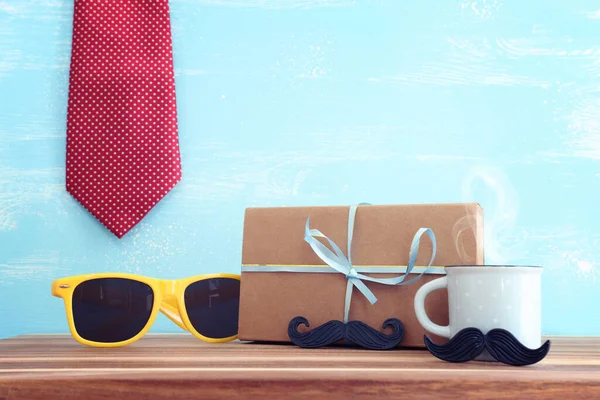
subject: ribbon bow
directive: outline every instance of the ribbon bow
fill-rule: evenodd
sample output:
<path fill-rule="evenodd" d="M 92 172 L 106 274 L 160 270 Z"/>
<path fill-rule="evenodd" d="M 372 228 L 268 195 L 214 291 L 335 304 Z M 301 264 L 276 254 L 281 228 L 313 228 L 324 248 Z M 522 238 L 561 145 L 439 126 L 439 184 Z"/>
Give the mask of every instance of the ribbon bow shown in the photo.
<path fill-rule="evenodd" d="M 348 322 L 351 299 L 354 286 L 364 295 L 371 304 L 377 303 L 377 298 L 374 294 L 366 285 L 363 281 L 368 281 L 386 285 L 408 285 L 420 279 L 423 274 L 426 273 L 433 262 L 436 252 L 436 243 L 435 236 L 432 230 L 428 228 L 420 228 L 413 238 L 409 255 L 409 262 L 404 275 L 391 278 L 375 278 L 358 273 L 353 266 L 351 260 L 352 241 L 357 205 L 350 206 L 348 225 L 347 258 L 340 248 L 329 238 L 318 230 L 310 228 L 310 216 L 306 222 L 304 240 L 308 243 L 319 258 L 332 268 L 340 273 L 345 275 L 347 279 L 347 287 L 345 300 L 344 319 L 344 323 Z M 412 279 L 406 280 L 406 278 L 414 268 L 419 249 L 420 240 L 423 234 L 427 234 L 431 240 L 432 244 L 432 255 L 428 265 L 421 273 Z M 323 244 L 316 238 L 323 238 L 329 243 L 333 251 Z"/>

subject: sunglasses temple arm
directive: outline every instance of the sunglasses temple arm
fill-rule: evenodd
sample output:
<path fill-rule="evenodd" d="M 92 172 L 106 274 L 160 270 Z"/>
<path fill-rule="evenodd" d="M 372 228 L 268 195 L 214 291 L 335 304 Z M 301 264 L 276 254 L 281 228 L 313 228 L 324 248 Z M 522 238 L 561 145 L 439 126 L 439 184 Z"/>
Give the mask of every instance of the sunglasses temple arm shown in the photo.
<path fill-rule="evenodd" d="M 52 296 L 59 298 L 64 298 L 63 290 L 68 289 L 70 285 L 62 283 L 64 281 L 60 279 L 52 282 L 51 292 Z"/>

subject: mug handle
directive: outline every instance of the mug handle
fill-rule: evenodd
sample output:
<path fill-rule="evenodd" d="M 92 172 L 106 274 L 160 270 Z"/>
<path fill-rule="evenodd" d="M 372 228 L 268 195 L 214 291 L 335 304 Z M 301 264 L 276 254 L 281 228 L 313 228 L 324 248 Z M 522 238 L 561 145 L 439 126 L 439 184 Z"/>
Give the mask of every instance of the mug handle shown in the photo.
<path fill-rule="evenodd" d="M 447 338 L 450 338 L 450 330 L 449 326 L 440 326 L 431 321 L 425 310 L 425 298 L 433 291 L 445 288 L 447 288 L 447 277 L 445 276 L 429 282 L 422 286 L 417 292 L 415 296 L 414 305 L 416 316 L 420 324 L 428 331 L 436 335 Z"/>

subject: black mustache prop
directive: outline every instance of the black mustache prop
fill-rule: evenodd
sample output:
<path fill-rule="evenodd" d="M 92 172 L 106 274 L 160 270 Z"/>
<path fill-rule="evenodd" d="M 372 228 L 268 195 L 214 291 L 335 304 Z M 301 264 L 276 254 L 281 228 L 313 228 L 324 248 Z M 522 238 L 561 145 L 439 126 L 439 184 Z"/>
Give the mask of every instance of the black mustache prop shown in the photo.
<path fill-rule="evenodd" d="M 393 327 L 393 332 L 388 335 L 380 332 L 360 321 L 351 321 L 345 324 L 341 321 L 335 320 L 330 321 L 310 331 L 302 333 L 296 330 L 301 323 L 308 327 L 311 326 L 305 317 L 299 316 L 291 320 L 288 327 L 288 335 L 291 341 L 298 346 L 305 348 L 317 348 L 331 344 L 339 341 L 345 339 L 364 348 L 375 350 L 386 350 L 396 347 L 400 342 L 404 335 L 404 327 L 400 320 L 393 318 L 388 319 L 383 323 L 382 328 Z"/>
<path fill-rule="evenodd" d="M 428 350 L 436 357 L 445 361 L 457 363 L 466 362 L 474 359 L 478 356 L 485 350 L 496 360 L 505 364 L 516 366 L 523 366 L 537 363 L 543 359 L 549 351 L 550 347 L 550 340 L 546 341 L 542 346 L 537 349 L 530 349 L 524 345 L 508 331 L 501 329 L 495 329 L 491 330 L 485 335 L 478 328 L 466 328 L 458 332 L 447 344 L 439 345 L 433 343 L 429 337 L 425 334 L 425 344 Z"/>

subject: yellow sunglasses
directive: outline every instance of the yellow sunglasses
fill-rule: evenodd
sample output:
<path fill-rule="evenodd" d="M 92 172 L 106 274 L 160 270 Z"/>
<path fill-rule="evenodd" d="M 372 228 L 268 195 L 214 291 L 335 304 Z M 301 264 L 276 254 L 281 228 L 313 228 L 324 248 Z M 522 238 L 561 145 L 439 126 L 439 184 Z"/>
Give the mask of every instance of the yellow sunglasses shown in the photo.
<path fill-rule="evenodd" d="M 52 295 L 63 299 L 71 335 L 81 344 L 96 347 L 119 347 L 133 343 L 146 334 L 154 322 L 159 310 L 180 327 L 203 341 L 211 343 L 222 343 L 237 339 L 239 307 L 240 275 L 232 274 L 213 274 L 201 275 L 178 280 L 163 280 L 124 273 L 103 273 L 74 276 L 55 280 L 52 285 Z"/>

